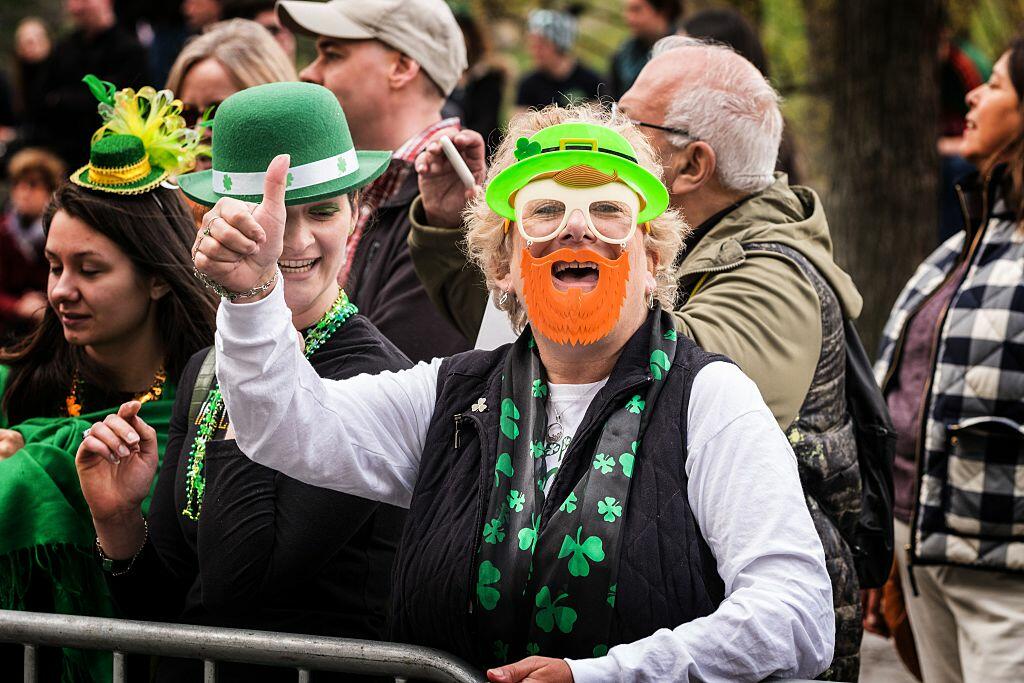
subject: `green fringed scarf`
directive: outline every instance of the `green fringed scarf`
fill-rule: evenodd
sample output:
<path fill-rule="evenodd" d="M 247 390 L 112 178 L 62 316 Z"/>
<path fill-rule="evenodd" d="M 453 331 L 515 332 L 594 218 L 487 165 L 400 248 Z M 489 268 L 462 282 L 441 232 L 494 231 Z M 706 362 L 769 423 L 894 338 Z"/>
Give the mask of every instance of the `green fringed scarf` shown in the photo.
<path fill-rule="evenodd" d="M 94 556 L 95 535 L 88 506 L 82 495 L 75 465 L 75 454 L 81 442 L 83 431 L 118 408 L 114 406 L 77 417 L 33 418 L 13 427 L 0 422 L 0 428 L 12 429 L 22 434 L 26 445 L 11 457 L 0 461 L 0 609 L 26 609 L 25 600 L 30 588 L 35 592 L 49 588 L 55 613 L 113 617 L 113 606 L 102 571 Z M 110 653 L 65 649 L 62 681 L 110 681 Z M 144 403 L 139 414 L 157 433 L 161 460 L 166 444 L 175 391 L 168 382 L 160 400 Z M 0 365 L 0 397 L 6 388 L 10 368 Z M 147 512 L 153 489 L 143 504 L 143 513 Z"/>

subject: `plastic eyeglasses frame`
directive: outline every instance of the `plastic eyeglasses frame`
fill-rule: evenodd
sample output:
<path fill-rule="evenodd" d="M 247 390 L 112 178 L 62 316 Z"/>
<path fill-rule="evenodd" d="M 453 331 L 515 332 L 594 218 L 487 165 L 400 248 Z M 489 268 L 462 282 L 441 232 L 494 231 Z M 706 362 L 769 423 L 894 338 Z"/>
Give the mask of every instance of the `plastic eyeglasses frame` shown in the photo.
<path fill-rule="evenodd" d="M 564 230 L 575 211 L 579 210 L 583 216 L 589 230 L 601 241 L 611 245 L 624 246 L 634 237 L 638 224 L 636 218 L 639 212 L 639 196 L 626 186 L 621 186 L 628 191 L 626 203 L 630 205 L 632 212 L 631 226 L 626 236 L 622 238 L 609 238 L 602 234 L 594 225 L 589 210 L 590 205 L 595 201 L 608 198 L 604 187 L 585 188 L 586 192 L 575 195 L 580 198 L 575 201 L 567 201 L 564 195 L 566 188 L 556 186 L 561 197 L 552 196 L 551 192 L 537 192 L 537 189 L 545 187 L 546 182 L 555 183 L 549 179 L 535 183 L 531 183 L 519 190 L 515 198 L 515 222 L 517 230 L 528 246 L 553 240 Z M 564 203 L 566 207 L 565 214 L 557 229 L 542 237 L 535 237 L 528 234 L 523 227 L 522 213 L 527 202 L 532 199 L 556 199 Z M 645 223 L 646 232 L 650 232 L 649 224 Z M 620 201 L 617 197 L 608 201 Z M 506 232 L 508 227 L 506 218 Z M 535 188 L 531 193 L 530 188 Z"/>

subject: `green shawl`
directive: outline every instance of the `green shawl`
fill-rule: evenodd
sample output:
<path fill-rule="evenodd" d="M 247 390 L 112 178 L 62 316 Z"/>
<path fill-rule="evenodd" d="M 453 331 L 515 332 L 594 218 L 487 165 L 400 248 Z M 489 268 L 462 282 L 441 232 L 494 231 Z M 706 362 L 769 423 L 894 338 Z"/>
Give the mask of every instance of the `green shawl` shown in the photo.
<path fill-rule="evenodd" d="M 0 415 L 0 428 L 12 429 L 22 434 L 26 445 L 9 458 L 0 461 L 0 609 L 26 609 L 25 599 L 30 589 L 37 595 L 50 594 L 55 613 L 113 617 L 113 606 L 102 571 L 94 555 L 95 534 L 89 510 L 81 491 L 74 459 L 84 430 L 118 408 L 114 406 L 77 417 L 45 417 L 30 419 L 11 427 Z M 109 681 L 111 673 L 109 653 L 64 649 L 62 681 Z M 161 460 L 166 444 L 175 391 L 168 382 L 160 400 L 144 403 L 139 415 L 157 431 Z M 5 390 L 9 374 L 8 366 L 0 365 L 0 397 Z M 147 513 L 152 490 L 143 504 L 143 512 Z"/>

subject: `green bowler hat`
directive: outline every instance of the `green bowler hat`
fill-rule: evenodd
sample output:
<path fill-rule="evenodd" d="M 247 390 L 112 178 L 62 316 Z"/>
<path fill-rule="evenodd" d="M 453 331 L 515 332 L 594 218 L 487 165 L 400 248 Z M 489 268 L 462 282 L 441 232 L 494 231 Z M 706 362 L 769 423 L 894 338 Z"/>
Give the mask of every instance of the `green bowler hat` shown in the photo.
<path fill-rule="evenodd" d="M 285 202 L 289 205 L 309 203 L 341 195 L 367 185 L 383 173 L 391 162 L 391 153 L 387 151 L 355 151 L 344 113 L 334 94 L 322 86 L 310 83 L 284 82 L 255 86 L 232 95 L 217 108 L 213 126 L 212 169 L 183 175 L 178 178 L 179 185 L 186 195 L 197 203 L 211 206 L 224 196 L 250 202 L 262 201 L 265 172 L 271 160 L 280 154 L 289 153 L 291 158 Z"/>
<path fill-rule="evenodd" d="M 609 175 L 615 175 L 645 200 L 645 205 L 640 211 L 636 222 L 641 223 L 654 219 L 664 212 L 669 202 L 668 193 L 662 181 L 638 163 L 636 152 L 630 143 L 619 133 L 605 126 L 585 123 L 561 123 L 542 129 L 529 138 L 518 138 L 515 154 L 517 162 L 500 172 L 488 185 L 485 196 L 489 207 L 499 215 L 510 220 L 515 220 L 515 211 L 509 200 L 512 194 L 526 185 L 539 174 L 561 170 L 578 165 L 590 166 Z"/>
<path fill-rule="evenodd" d="M 115 134 L 99 138 L 91 145 L 89 164 L 79 169 L 69 177 L 72 182 L 83 187 L 118 194 L 138 194 L 148 191 L 164 180 L 168 175 L 168 171 L 151 164 L 143 142 L 138 136 L 124 134 Z"/>

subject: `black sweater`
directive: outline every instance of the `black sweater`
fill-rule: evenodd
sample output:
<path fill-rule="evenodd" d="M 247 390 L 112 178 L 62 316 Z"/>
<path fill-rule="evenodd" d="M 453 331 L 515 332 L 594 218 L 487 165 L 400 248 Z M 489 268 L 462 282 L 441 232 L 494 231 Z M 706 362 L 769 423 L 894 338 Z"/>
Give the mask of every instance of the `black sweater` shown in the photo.
<path fill-rule="evenodd" d="M 207 350 L 195 354 L 183 373 L 170 425 L 169 438 L 149 514 L 149 540 L 128 574 L 108 579 L 118 605 L 125 616 L 142 619 L 380 640 L 384 632 L 392 562 L 405 517 L 405 510 L 305 484 L 249 460 L 231 440 L 209 440 L 205 462 L 206 489 L 198 523 L 181 515 L 186 495 L 185 475 L 197 425 L 188 423 L 189 406 L 199 370 Z M 340 379 L 361 374 L 408 368 L 411 362 L 361 315 L 351 318 L 309 359 L 321 376 Z M 294 680 L 294 670 L 221 665 L 219 681 Z M 163 660 L 158 669 L 158 680 L 181 680 L 201 670 L 201 661 Z"/>

